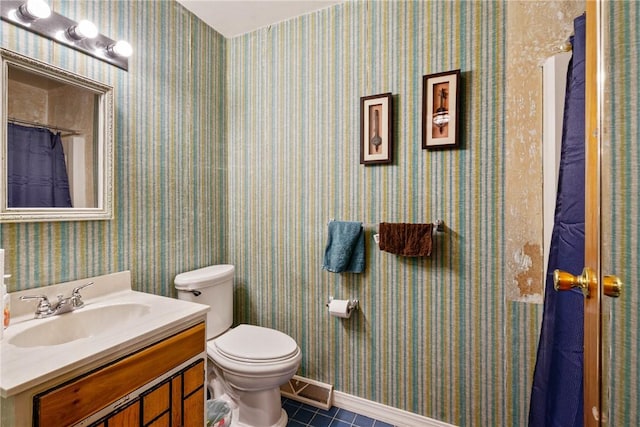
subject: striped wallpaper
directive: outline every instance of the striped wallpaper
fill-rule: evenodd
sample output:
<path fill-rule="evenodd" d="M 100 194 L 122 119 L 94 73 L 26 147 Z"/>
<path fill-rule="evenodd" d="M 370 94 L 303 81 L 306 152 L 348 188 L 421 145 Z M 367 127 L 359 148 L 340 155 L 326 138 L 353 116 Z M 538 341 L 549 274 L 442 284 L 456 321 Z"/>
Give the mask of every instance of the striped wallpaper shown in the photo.
<path fill-rule="evenodd" d="M 229 257 L 238 267 L 237 319 L 277 328 L 293 335 L 304 351 L 302 374 L 335 385 L 336 389 L 461 426 L 526 425 L 542 307 L 505 301 L 505 243 L 511 235 L 505 228 L 505 128 L 505 22 L 509 2 L 402 2 L 352 2 L 232 39 L 228 45 L 229 230 L 235 230 L 229 242 Z M 462 150 L 427 153 L 420 148 L 421 75 L 460 67 L 464 84 Z M 394 93 L 396 161 L 390 166 L 360 166 L 359 161 L 359 97 L 390 91 Z M 378 221 L 428 221 L 444 218 L 448 232 L 437 237 L 437 248 L 431 259 L 404 259 L 378 251 L 371 238 Z M 367 271 L 361 275 L 329 273 L 320 269 L 328 219 L 361 220 L 367 225 Z M 624 367 L 611 382 L 618 399 L 615 425 L 635 425 L 638 411 L 637 327 L 616 335 L 614 344 L 624 356 Z M 347 321 L 328 317 L 323 304 L 331 296 L 361 300 L 361 313 Z M 631 294 L 623 311 L 614 313 L 614 323 L 636 325 L 637 297 Z M 624 4 L 625 22 L 625 37 L 631 37 L 638 4 Z M 636 94 L 635 80 L 621 84 L 626 94 Z M 636 163 L 631 163 L 627 173 L 637 177 Z M 626 201 L 624 215 L 636 202 Z M 574 16 L 564 15 L 569 26 Z"/>
<path fill-rule="evenodd" d="M 506 20 L 509 1 L 353 1 L 227 40 L 206 26 L 174 1 L 52 1 L 53 9 L 74 19 L 90 18 L 110 37 L 129 39 L 135 50 L 128 73 L 3 23 L 1 45 L 108 83 L 115 87 L 115 220 L 102 222 L 0 225 L 0 242 L 7 252 L 7 268 L 14 275 L 9 290 L 23 289 L 130 268 L 137 289 L 172 296 L 171 281 L 177 272 L 227 261 L 237 266 L 236 320 L 278 328 L 294 337 L 303 350 L 302 375 L 334 384 L 337 390 L 455 424 L 467 426 L 525 425 L 542 307 L 505 301 L 505 244 L 510 232 L 505 227 L 505 174 Z M 463 76 L 462 149 L 430 152 L 421 149 L 421 76 L 460 67 Z M 629 290 L 631 296 L 618 302 L 612 324 L 634 326 L 618 329 L 612 339 L 616 354 L 628 360 L 612 381 L 617 425 L 633 425 L 638 412 L 637 325 L 637 294 Z M 390 91 L 394 94 L 394 164 L 366 167 L 359 164 L 359 97 Z M 422 222 L 443 219 L 448 229 L 438 236 L 431 259 L 402 258 L 378 251 L 371 237 L 380 221 Z M 321 269 L 328 220 L 362 220 L 366 225 L 366 271 L 362 274 L 332 274 Z M 612 162 L 623 171 L 612 186 L 632 185 L 631 194 L 637 194 L 637 117 L 625 115 L 624 144 L 613 150 Z M 636 199 L 617 200 L 626 218 L 613 232 L 629 235 L 616 262 L 625 266 L 637 264 Z M 637 103 L 637 63 L 614 56 L 614 64 L 624 66 L 616 88 L 616 110 Z M 638 4 L 612 2 L 620 37 L 635 52 Z M 324 305 L 329 296 L 361 299 L 361 311 L 348 321 L 329 317 Z"/>
<path fill-rule="evenodd" d="M 609 426 L 625 426 L 640 425 L 640 351 L 639 329 L 640 295 L 638 287 L 640 256 L 640 150 L 638 146 L 640 122 L 640 112 L 638 106 L 640 91 L 640 36 L 637 30 L 640 23 L 640 4 L 636 2 L 606 2 L 608 38 L 606 57 L 608 85 L 610 89 L 605 106 L 605 115 L 611 118 L 610 126 L 604 126 L 606 144 L 603 150 L 604 163 L 603 204 L 604 208 L 602 262 L 603 274 L 618 274 L 624 282 L 622 296 L 617 299 L 604 298 L 605 309 L 605 324 L 603 336 L 611 357 L 605 357 L 605 374 L 603 383 L 607 385 L 610 402 Z"/>
<path fill-rule="evenodd" d="M 504 157 L 505 39 L 506 7 L 503 2 L 468 2 L 354 1 L 228 40 L 227 53 L 227 123 L 229 198 L 229 258 L 236 266 L 239 297 L 236 306 L 238 320 L 278 328 L 294 337 L 303 350 L 302 375 L 334 384 L 337 390 L 459 425 L 524 425 L 527 415 L 530 380 L 537 341 L 539 307 L 504 302 Z M 461 68 L 463 80 L 461 150 L 430 152 L 421 149 L 421 105 L 422 75 Z M 394 103 L 394 164 L 386 166 L 359 165 L 359 97 L 392 91 Z M 443 218 L 448 231 L 438 236 L 433 257 L 424 259 L 401 258 L 378 250 L 372 238 L 377 222 L 427 222 Z M 364 274 L 333 274 L 321 269 L 329 219 L 363 221 L 366 225 L 366 270 Z M 329 317 L 324 304 L 329 297 L 360 299 L 361 311 L 348 321 Z"/>
<path fill-rule="evenodd" d="M 7 284 L 11 291 L 130 269 L 137 289 L 171 296 L 173 277 L 179 272 L 226 260 L 226 148 L 224 142 L 224 99 L 225 39 L 173 1 L 144 2 L 140 1 L 50 1 L 53 10 L 77 21 L 86 18 L 94 21 L 102 33 L 114 39 L 127 39 L 135 49 L 127 72 L 28 32 L 2 21 L 2 46 L 104 82 L 114 87 L 115 199 L 113 221 L 74 222 L 0 225 L 0 241 L 6 252 L 6 270 L 14 276 Z"/>

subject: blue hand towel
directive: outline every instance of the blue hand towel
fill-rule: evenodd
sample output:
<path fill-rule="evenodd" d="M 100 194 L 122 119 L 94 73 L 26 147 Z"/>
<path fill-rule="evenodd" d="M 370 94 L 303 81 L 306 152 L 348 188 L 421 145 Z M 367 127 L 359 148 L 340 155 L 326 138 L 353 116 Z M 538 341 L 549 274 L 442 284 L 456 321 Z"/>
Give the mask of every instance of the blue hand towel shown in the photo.
<path fill-rule="evenodd" d="M 364 230 L 363 232 L 362 222 L 330 221 L 328 228 L 328 240 L 324 256 L 323 269 L 336 273 L 346 272 L 357 273 L 364 272 L 365 259 Z"/>

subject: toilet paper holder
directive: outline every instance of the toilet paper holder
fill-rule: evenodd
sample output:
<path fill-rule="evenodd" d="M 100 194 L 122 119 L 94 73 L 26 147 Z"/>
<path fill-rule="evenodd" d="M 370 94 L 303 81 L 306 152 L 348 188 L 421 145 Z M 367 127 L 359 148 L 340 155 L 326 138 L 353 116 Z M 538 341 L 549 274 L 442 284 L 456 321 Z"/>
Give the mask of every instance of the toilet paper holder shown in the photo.
<path fill-rule="evenodd" d="M 359 308 L 359 300 L 357 299 L 349 299 L 348 302 L 347 308 L 349 315 L 352 311 L 360 309 Z M 328 302 L 325 305 L 328 309 L 332 300 L 333 302 L 334 297 L 330 295 Z"/>

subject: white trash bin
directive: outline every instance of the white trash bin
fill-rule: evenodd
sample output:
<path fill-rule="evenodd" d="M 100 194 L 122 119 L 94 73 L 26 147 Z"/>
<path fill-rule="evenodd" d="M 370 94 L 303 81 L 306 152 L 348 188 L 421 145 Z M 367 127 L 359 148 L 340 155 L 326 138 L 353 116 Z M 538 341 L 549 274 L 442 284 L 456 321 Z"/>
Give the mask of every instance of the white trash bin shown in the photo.
<path fill-rule="evenodd" d="M 231 425 L 232 415 L 232 409 L 227 402 L 221 399 L 206 400 L 207 427 L 228 427 Z"/>

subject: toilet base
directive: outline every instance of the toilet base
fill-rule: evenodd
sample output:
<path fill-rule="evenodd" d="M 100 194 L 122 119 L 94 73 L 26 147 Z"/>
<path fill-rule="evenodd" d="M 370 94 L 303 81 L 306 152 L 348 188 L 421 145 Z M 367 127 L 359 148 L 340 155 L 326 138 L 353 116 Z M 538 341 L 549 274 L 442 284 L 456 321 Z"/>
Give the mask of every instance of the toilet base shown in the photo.
<path fill-rule="evenodd" d="M 230 427 L 286 427 L 288 420 L 287 414 L 281 407 L 281 399 L 279 389 L 272 389 L 259 392 L 243 392 L 233 391 L 236 396 L 235 400 L 226 393 L 217 395 L 216 398 L 227 402 L 232 409 L 232 421 Z"/>
<path fill-rule="evenodd" d="M 244 391 L 234 390 L 237 395 L 236 405 L 238 405 L 239 417 L 237 418 L 241 426 L 252 427 L 273 427 L 286 426 L 287 417 L 281 406 L 281 397 L 279 388 L 257 391 Z M 281 423 L 284 415 L 284 424 Z"/>
<path fill-rule="evenodd" d="M 281 415 L 277 422 L 268 426 L 261 425 L 260 427 L 286 427 L 288 422 L 288 417 L 285 411 L 281 408 Z M 230 427 L 258 427 L 255 425 L 251 425 L 243 423 L 238 420 L 238 408 L 233 413 L 232 421 Z"/>

